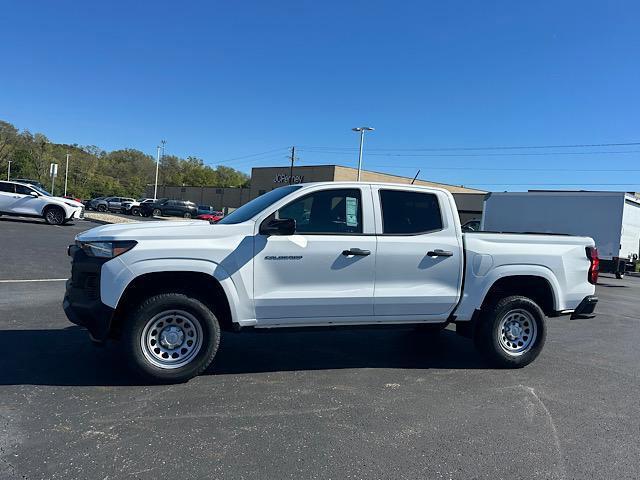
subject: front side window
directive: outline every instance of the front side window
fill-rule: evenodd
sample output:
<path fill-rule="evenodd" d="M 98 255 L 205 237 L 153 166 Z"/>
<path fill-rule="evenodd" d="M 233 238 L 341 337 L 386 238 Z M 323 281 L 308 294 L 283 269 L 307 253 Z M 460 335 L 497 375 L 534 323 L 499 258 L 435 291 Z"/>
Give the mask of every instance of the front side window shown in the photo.
<path fill-rule="evenodd" d="M 236 224 L 244 222 L 252 218 L 276 202 L 300 188 L 300 186 L 287 186 L 285 187 L 280 187 L 254 199 L 246 204 L 240 207 L 222 219 L 218 224 Z"/>
<path fill-rule="evenodd" d="M 359 189 L 336 189 L 334 190 L 324 190 L 308 194 L 279 209 L 275 216 L 280 219 L 296 219 L 296 233 L 303 233 L 354 234 L 362 233 L 362 217 L 361 194 Z"/>
<path fill-rule="evenodd" d="M 16 184 L 16 193 L 24 195 L 30 195 L 33 190 L 31 188 L 21 185 Z"/>
<path fill-rule="evenodd" d="M 417 234 L 440 230 L 444 227 L 438 200 L 435 194 L 412 191 L 390 190 L 381 190 L 380 194 L 384 234 Z"/>

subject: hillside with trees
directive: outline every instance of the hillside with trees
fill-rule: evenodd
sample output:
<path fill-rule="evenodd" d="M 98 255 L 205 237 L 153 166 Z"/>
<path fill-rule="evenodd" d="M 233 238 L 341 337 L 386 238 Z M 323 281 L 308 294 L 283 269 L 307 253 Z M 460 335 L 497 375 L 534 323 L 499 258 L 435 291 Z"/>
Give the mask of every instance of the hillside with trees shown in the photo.
<path fill-rule="evenodd" d="M 116 195 L 138 197 L 144 194 L 145 186 L 155 181 L 155 157 L 134 149 L 124 149 L 107 152 L 95 146 L 66 145 L 53 143 L 42 133 L 32 133 L 27 130 L 20 131 L 10 123 L 0 120 L 0 179 L 6 179 L 8 161 L 11 161 L 11 178 L 25 178 L 37 180 L 50 189 L 49 167 L 51 163 L 58 163 L 58 176 L 56 180 L 56 194 L 61 194 L 64 177 L 66 154 L 70 154 L 68 181 L 68 193 L 79 198 L 88 198 L 105 195 Z M 166 154 L 160 163 L 158 185 L 181 185 L 231 187 L 247 186 L 249 179 L 247 175 L 230 167 L 220 166 L 213 168 L 205 164 L 202 159 L 190 156 L 186 159 Z"/>

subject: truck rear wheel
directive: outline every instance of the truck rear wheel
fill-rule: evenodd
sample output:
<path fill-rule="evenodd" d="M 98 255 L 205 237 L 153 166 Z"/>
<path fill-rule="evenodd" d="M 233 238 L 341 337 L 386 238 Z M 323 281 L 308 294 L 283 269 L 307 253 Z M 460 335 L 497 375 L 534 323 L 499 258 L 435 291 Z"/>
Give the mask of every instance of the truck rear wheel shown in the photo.
<path fill-rule="evenodd" d="M 213 312 L 204 304 L 196 299 L 180 293 L 167 293 L 155 295 L 138 306 L 125 324 L 123 338 L 125 350 L 134 369 L 147 380 L 156 383 L 177 383 L 184 382 L 202 373 L 212 362 L 220 343 L 220 329 L 218 321 Z"/>
<path fill-rule="evenodd" d="M 546 335 L 545 315 L 539 306 L 529 298 L 521 296 L 510 296 L 502 299 L 492 306 L 482 315 L 479 327 L 476 332 L 476 345 L 492 364 L 502 368 L 518 368 L 528 365 L 539 355 L 545 343 Z"/>

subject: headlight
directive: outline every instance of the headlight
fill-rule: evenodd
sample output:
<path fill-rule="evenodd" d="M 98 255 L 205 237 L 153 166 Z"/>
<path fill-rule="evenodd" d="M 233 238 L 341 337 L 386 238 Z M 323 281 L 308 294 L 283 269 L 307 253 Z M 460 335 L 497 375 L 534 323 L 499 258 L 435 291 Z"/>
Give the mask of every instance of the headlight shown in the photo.
<path fill-rule="evenodd" d="M 113 241 L 101 242 L 97 241 L 95 242 L 83 242 L 77 241 L 77 244 L 88 256 L 102 258 L 114 258 L 132 249 L 138 242 L 133 241 Z"/>
<path fill-rule="evenodd" d="M 71 207 L 76 208 L 79 206 L 74 203 L 66 202 L 63 202 L 67 205 Z"/>

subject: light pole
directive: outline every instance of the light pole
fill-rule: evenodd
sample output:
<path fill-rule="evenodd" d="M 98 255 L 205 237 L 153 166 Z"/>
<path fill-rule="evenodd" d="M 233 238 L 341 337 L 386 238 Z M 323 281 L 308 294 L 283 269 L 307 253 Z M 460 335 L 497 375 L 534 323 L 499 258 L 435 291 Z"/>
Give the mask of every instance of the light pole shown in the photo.
<path fill-rule="evenodd" d="M 164 155 L 164 149 L 166 142 L 165 140 L 161 140 L 161 142 L 162 146 L 158 146 L 157 149 L 157 159 L 155 177 L 154 199 L 154 201 L 157 200 L 158 175 L 159 171 L 160 155 L 160 151 L 162 148 L 163 152 L 163 157 Z"/>
<path fill-rule="evenodd" d="M 68 195 L 67 194 L 67 185 L 68 177 L 69 159 L 70 155 L 68 152 L 66 155 L 66 162 L 65 177 L 64 192 L 64 196 Z"/>
<path fill-rule="evenodd" d="M 360 181 L 361 173 L 362 162 L 363 148 L 364 137 L 365 131 L 372 131 L 375 129 L 371 127 L 358 127 L 351 129 L 356 132 L 360 132 L 360 138 L 359 155 L 358 164 L 357 177 L 357 181 Z"/>
<path fill-rule="evenodd" d="M 9 181 L 10 180 L 11 166 L 12 161 L 10 160 L 8 160 L 8 164 L 7 177 L 7 181 Z"/>

